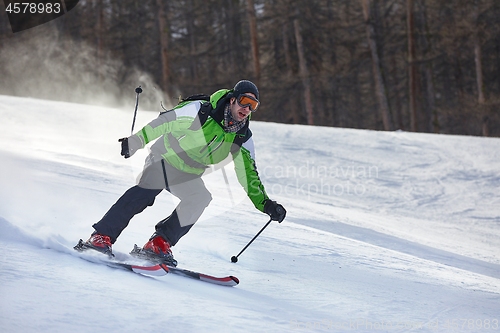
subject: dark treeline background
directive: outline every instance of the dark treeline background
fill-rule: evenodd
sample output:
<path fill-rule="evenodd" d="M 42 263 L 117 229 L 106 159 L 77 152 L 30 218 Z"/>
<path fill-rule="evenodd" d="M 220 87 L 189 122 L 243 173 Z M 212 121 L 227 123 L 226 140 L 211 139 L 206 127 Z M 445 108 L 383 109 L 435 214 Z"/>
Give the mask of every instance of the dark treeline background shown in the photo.
<path fill-rule="evenodd" d="M 185 96 L 196 93 L 210 93 L 221 88 L 231 88 L 239 79 L 246 78 L 255 81 L 260 88 L 262 106 L 252 119 L 290 123 L 384 130 L 401 130 L 437 133 L 500 136 L 500 0 L 178 0 L 174 1 L 158 0 L 81 0 L 74 10 L 46 26 L 57 31 L 57 40 L 61 43 L 71 42 L 71 49 L 77 49 L 83 43 L 92 48 L 93 62 L 90 71 L 96 72 L 97 80 L 113 80 L 119 89 L 133 89 L 134 83 L 127 77 L 132 69 L 149 74 L 157 88 L 168 96 L 167 100 L 171 105 L 179 95 Z M 2 27 L 2 46 L 27 38 L 29 33 L 11 34 L 6 23 Z M 0 83 L 0 93 L 13 93 L 12 88 Z M 12 78 L 16 74 L 4 69 L 0 74 Z M 120 62 L 120 66 L 110 66 L 111 60 Z"/>

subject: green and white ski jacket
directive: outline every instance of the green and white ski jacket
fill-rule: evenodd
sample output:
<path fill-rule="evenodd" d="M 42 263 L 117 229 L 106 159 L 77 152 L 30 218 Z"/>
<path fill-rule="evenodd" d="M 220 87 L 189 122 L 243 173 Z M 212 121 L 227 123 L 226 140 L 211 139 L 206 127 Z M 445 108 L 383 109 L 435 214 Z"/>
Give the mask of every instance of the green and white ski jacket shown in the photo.
<path fill-rule="evenodd" d="M 198 175 L 202 175 L 208 166 L 222 162 L 232 153 L 237 178 L 256 208 L 263 212 L 265 201 L 268 197 L 258 174 L 255 162 L 254 144 L 249 127 L 249 119 L 242 129 L 235 133 L 226 132 L 223 127 L 223 111 L 227 99 L 221 101 L 216 109 L 212 107 L 215 103 L 200 101 L 192 101 L 183 103 L 171 110 L 162 113 L 139 131 L 133 135 L 141 141 L 143 149 L 148 143 L 158 139 L 151 147 L 153 155 L 162 157 L 167 163 L 184 172 Z"/>

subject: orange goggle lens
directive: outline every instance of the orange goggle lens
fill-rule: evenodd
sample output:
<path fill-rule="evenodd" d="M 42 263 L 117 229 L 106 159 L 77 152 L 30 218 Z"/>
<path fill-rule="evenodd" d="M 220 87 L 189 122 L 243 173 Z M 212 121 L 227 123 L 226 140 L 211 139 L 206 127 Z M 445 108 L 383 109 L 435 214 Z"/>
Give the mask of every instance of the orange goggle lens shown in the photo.
<path fill-rule="evenodd" d="M 243 94 L 237 98 L 237 103 L 242 107 L 250 106 L 249 107 L 252 112 L 255 112 L 259 105 L 260 104 L 259 101 L 251 96 Z"/>

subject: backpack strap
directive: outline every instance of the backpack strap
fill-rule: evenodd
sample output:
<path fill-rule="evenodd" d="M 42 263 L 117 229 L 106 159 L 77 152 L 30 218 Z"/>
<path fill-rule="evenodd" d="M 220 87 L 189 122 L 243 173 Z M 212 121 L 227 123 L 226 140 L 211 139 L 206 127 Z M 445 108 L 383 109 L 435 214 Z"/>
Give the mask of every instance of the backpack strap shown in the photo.
<path fill-rule="evenodd" d="M 205 94 L 194 94 L 196 95 L 192 95 L 185 98 L 180 99 L 179 104 L 183 102 L 192 101 L 202 101 L 200 100 L 206 101 L 210 101 L 210 96 Z"/>
<path fill-rule="evenodd" d="M 211 104 L 207 101 L 202 104 L 198 112 L 196 119 L 194 120 L 189 128 L 189 130 L 191 130 L 195 131 L 200 129 L 207 120 L 210 115 L 213 111 Z"/>
<path fill-rule="evenodd" d="M 193 122 L 189 128 L 191 130 L 198 130 L 204 125 L 208 118 L 210 116 L 216 120 L 220 125 L 223 120 L 224 116 L 224 109 L 230 97 L 229 95 L 221 98 L 217 101 L 216 108 L 213 108 L 213 104 L 209 101 L 202 103 L 197 115 L 197 119 Z"/>

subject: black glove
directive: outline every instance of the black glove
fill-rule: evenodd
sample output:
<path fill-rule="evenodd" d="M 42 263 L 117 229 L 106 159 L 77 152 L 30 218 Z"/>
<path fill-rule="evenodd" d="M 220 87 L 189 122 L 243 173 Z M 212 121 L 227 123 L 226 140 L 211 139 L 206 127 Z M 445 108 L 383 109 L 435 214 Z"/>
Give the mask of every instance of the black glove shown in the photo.
<path fill-rule="evenodd" d="M 283 221 L 286 215 L 286 211 L 282 205 L 277 203 L 278 202 L 267 199 L 264 204 L 264 212 L 270 216 L 272 220 L 277 221 L 280 223 Z"/>
<path fill-rule="evenodd" d="M 121 155 L 125 157 L 125 158 L 129 158 L 131 156 L 130 153 L 128 141 L 128 138 L 122 138 L 117 141 L 121 142 Z"/>

